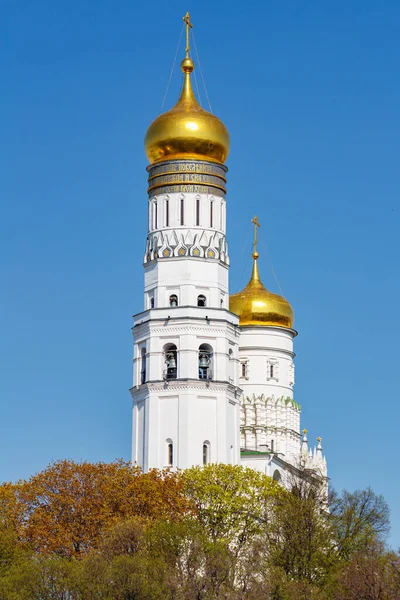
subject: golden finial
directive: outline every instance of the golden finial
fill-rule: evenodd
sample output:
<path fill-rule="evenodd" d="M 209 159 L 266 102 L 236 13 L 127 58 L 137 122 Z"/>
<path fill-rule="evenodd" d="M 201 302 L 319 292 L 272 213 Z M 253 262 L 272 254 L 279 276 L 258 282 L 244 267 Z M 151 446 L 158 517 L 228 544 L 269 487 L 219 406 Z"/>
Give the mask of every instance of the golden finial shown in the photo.
<path fill-rule="evenodd" d="M 302 433 L 305 435 L 307 434 L 307 429 L 303 429 Z"/>
<path fill-rule="evenodd" d="M 319 444 L 322 440 L 322 438 L 321 437 L 317 437 L 317 441 Z"/>
<path fill-rule="evenodd" d="M 255 285 L 257 286 L 262 285 L 260 279 L 258 271 L 257 260 L 259 256 L 257 249 L 257 245 L 258 241 L 257 236 L 257 229 L 260 225 L 257 215 L 251 221 L 254 226 L 254 230 L 253 251 L 252 258 L 254 259 L 253 268 L 251 278 L 249 284 Z"/>
<path fill-rule="evenodd" d="M 292 328 L 294 318 L 292 309 L 289 303 L 282 297 L 268 291 L 263 285 L 260 278 L 258 270 L 258 261 L 259 255 L 257 250 L 258 238 L 258 227 L 260 227 L 260 223 L 256 215 L 250 222 L 254 225 L 253 258 L 253 266 L 250 279 L 246 287 L 241 291 L 230 296 L 230 301 L 229 303 L 230 311 L 238 315 L 240 324 L 244 326 L 267 326 Z"/>
<path fill-rule="evenodd" d="M 257 216 L 255 216 L 251 221 L 254 225 L 254 232 L 253 251 L 253 258 L 256 259 L 258 258 L 257 245 L 258 240 L 257 237 L 257 227 L 261 227 Z"/>
<path fill-rule="evenodd" d="M 186 25 L 186 58 L 190 57 L 189 56 L 190 45 L 189 40 L 189 28 L 193 28 L 193 24 L 190 21 L 190 15 L 188 11 L 183 18 L 183 20 Z"/>

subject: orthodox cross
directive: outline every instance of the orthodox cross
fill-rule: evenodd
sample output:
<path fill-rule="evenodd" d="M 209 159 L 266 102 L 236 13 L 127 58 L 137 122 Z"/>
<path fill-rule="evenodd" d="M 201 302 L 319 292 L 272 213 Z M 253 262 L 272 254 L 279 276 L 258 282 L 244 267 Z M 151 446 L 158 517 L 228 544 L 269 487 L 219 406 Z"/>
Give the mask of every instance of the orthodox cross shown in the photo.
<path fill-rule="evenodd" d="M 189 51 L 190 47 L 189 42 L 189 28 L 193 28 L 193 24 L 190 21 L 190 15 L 188 11 L 184 17 L 183 18 L 184 23 L 185 21 L 186 27 L 186 57 L 190 56 L 189 55 Z"/>
<path fill-rule="evenodd" d="M 254 248 L 253 252 L 256 253 L 257 251 L 257 227 L 260 227 L 260 224 L 256 215 L 251 221 L 254 225 L 254 243 L 253 241 Z"/>

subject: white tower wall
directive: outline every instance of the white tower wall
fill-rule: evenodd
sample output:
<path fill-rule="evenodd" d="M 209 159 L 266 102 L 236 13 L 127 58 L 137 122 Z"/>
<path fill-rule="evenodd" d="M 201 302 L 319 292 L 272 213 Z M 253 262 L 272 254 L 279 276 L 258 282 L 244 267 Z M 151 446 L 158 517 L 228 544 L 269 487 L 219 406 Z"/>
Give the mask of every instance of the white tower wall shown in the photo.
<path fill-rule="evenodd" d="M 267 326 L 246 326 L 241 329 L 239 348 L 239 384 L 243 391 L 241 417 L 241 445 L 248 450 L 277 453 L 284 460 L 291 463 L 297 461 L 300 450 L 300 407 L 293 399 L 294 373 L 294 364 L 293 339 L 297 332 L 287 328 Z"/>
<path fill-rule="evenodd" d="M 192 175 L 172 175 L 175 170 L 201 170 L 211 174 L 206 176 L 216 187 L 224 182 L 225 166 L 195 161 L 170 161 L 149 167 L 149 185 L 156 188 L 149 200 L 148 234 L 144 256 L 144 311 L 134 317 L 133 401 L 133 428 L 132 461 L 144 469 L 169 467 L 184 468 L 206 462 L 240 463 L 240 401 L 241 391 L 238 387 L 238 317 L 227 310 L 229 257 L 226 239 L 225 196 L 215 187 L 186 185 L 161 187 L 166 180 L 169 184 Z M 202 359 L 206 367 L 200 368 Z"/>

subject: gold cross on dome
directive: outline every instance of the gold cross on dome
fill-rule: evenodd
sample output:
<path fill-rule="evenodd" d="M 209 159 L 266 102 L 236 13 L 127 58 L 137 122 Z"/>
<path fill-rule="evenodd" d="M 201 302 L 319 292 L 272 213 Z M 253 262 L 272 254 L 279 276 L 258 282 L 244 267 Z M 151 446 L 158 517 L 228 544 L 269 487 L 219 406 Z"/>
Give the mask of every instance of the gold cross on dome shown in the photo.
<path fill-rule="evenodd" d="M 253 245 L 254 247 L 253 252 L 256 253 L 257 251 L 257 241 L 258 243 L 257 236 L 257 227 L 260 227 L 260 224 L 257 216 L 255 216 L 251 221 L 254 225 L 254 240 Z"/>
<path fill-rule="evenodd" d="M 183 20 L 186 25 L 186 57 L 190 56 L 189 55 L 190 44 L 189 43 L 189 28 L 193 28 L 193 24 L 190 21 L 190 15 L 188 11 L 183 18 Z"/>
<path fill-rule="evenodd" d="M 317 437 L 317 441 L 319 444 L 322 440 L 322 438 L 321 437 Z"/>
<path fill-rule="evenodd" d="M 305 436 L 307 434 L 307 430 L 306 429 L 302 429 L 304 430 L 302 431 Z"/>

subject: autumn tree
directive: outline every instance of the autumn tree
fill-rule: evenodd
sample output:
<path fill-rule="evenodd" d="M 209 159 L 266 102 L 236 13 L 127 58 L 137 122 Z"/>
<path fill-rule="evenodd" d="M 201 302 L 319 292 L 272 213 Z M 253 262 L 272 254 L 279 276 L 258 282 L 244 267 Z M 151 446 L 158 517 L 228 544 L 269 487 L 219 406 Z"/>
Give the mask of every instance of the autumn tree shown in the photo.
<path fill-rule="evenodd" d="M 20 541 L 28 543 L 36 552 L 68 557 L 83 555 L 97 547 L 102 533 L 116 522 L 138 516 L 152 519 L 161 518 L 175 519 L 189 511 L 189 504 L 183 492 L 183 485 L 178 474 L 167 471 L 152 471 L 143 474 L 139 469 L 121 461 L 110 463 L 80 463 L 64 460 L 53 464 L 27 481 L 16 484 L 13 490 L 18 508 L 18 533 Z"/>
<path fill-rule="evenodd" d="M 370 490 L 334 495 L 329 506 L 323 484 L 310 472 L 296 473 L 289 491 L 261 473 L 240 466 L 217 464 L 191 468 L 184 472 L 152 471 L 145 473 L 125 462 L 88 464 L 60 460 L 27 481 L 0 485 L 0 600 L 356 600 L 394 600 L 400 597 L 400 556 L 385 550 L 384 541 L 388 529 L 389 517 L 386 502 Z"/>

